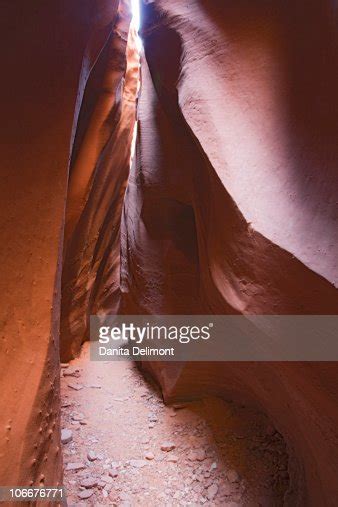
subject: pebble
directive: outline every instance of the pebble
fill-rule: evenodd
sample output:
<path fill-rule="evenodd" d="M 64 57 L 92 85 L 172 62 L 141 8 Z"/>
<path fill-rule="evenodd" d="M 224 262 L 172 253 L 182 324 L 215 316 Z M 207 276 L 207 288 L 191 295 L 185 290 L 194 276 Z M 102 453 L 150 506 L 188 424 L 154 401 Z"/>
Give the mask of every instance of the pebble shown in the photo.
<path fill-rule="evenodd" d="M 152 452 L 148 452 L 144 455 L 145 459 L 149 460 L 153 460 L 155 457 L 153 453 Z"/>
<path fill-rule="evenodd" d="M 175 449 L 176 446 L 175 445 L 173 442 L 169 442 L 163 442 L 161 445 L 161 450 L 167 452 L 171 451 L 171 450 Z"/>
<path fill-rule="evenodd" d="M 221 494 L 227 496 L 231 496 L 234 491 L 233 490 L 233 486 L 230 484 L 225 483 L 221 485 Z"/>
<path fill-rule="evenodd" d="M 115 468 L 111 468 L 113 469 L 110 469 L 108 473 L 110 477 L 115 478 L 118 476 L 118 472 Z"/>
<path fill-rule="evenodd" d="M 101 476 L 101 481 L 105 483 L 106 484 L 112 483 L 114 482 L 112 477 L 108 476 Z"/>
<path fill-rule="evenodd" d="M 72 416 L 71 415 L 73 421 L 80 421 L 84 419 L 85 417 L 83 413 L 73 413 Z"/>
<path fill-rule="evenodd" d="M 93 491 L 89 490 L 85 490 L 81 491 L 78 495 L 79 498 L 85 500 L 85 499 L 89 499 L 93 494 Z"/>
<path fill-rule="evenodd" d="M 173 463 L 177 463 L 178 461 L 178 456 L 174 455 L 169 455 L 167 459 L 167 461 Z"/>
<path fill-rule="evenodd" d="M 185 408 L 186 408 L 187 405 L 183 403 L 175 403 L 177 404 L 173 404 L 172 407 L 177 410 L 179 410 Z"/>
<path fill-rule="evenodd" d="M 214 485 L 209 486 L 207 490 L 207 498 L 212 501 L 217 494 L 218 490 L 218 486 L 216 484 L 212 484 Z"/>
<path fill-rule="evenodd" d="M 61 408 L 66 408 L 71 406 L 74 404 L 70 401 L 64 401 L 63 403 L 62 401 Z"/>
<path fill-rule="evenodd" d="M 204 449 L 196 449 L 189 452 L 188 459 L 191 461 L 202 461 L 206 458 L 206 454 Z"/>
<path fill-rule="evenodd" d="M 95 452 L 91 450 L 89 450 L 87 454 L 87 459 L 92 462 L 96 460 L 97 460 L 97 456 Z"/>
<path fill-rule="evenodd" d="M 70 388 L 75 390 L 78 391 L 82 389 L 83 389 L 83 385 L 82 384 L 72 383 L 67 383 L 68 387 L 70 387 Z"/>
<path fill-rule="evenodd" d="M 77 368 L 69 367 L 63 372 L 63 376 L 66 377 L 68 376 L 73 377 L 80 377 L 80 370 Z"/>
<path fill-rule="evenodd" d="M 228 471 L 226 475 L 227 475 L 228 480 L 232 483 L 238 482 L 240 478 L 239 479 L 239 475 L 235 470 L 231 470 L 229 471 Z"/>
<path fill-rule="evenodd" d="M 96 487 L 98 484 L 98 480 L 92 477 L 87 478 L 83 479 L 80 483 L 81 486 L 87 488 L 85 489 L 90 489 Z"/>
<path fill-rule="evenodd" d="M 73 434 L 71 430 L 67 429 L 62 429 L 61 432 L 61 442 L 62 444 L 66 444 L 72 441 L 73 437 Z"/>
<path fill-rule="evenodd" d="M 86 468 L 84 464 L 83 463 L 75 462 L 73 463 L 68 463 L 66 467 L 66 470 L 69 471 L 75 471 L 82 470 Z"/>
<path fill-rule="evenodd" d="M 145 460 L 133 459 L 129 461 L 129 463 L 132 467 L 137 468 L 141 468 L 147 465 L 147 462 Z"/>

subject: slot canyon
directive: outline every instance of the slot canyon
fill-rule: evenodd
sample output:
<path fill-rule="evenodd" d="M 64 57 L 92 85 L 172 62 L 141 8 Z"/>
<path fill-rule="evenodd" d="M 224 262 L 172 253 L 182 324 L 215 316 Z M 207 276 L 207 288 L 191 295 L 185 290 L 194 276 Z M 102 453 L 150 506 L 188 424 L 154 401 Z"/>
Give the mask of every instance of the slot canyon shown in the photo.
<path fill-rule="evenodd" d="M 140 28 L 137 19 L 138 0 L 40 0 L 31 2 L 1 1 L 2 64 L 1 101 L 2 109 L 0 207 L 1 262 L 0 407 L 0 487 L 65 487 L 68 505 L 179 506 L 335 507 L 338 503 L 338 365 L 333 361 L 95 361 L 90 359 L 90 317 L 110 315 L 154 316 L 334 316 L 338 314 L 338 3 L 332 0 L 140 0 Z M 25 505 L 40 505 L 40 501 L 26 500 Z"/>

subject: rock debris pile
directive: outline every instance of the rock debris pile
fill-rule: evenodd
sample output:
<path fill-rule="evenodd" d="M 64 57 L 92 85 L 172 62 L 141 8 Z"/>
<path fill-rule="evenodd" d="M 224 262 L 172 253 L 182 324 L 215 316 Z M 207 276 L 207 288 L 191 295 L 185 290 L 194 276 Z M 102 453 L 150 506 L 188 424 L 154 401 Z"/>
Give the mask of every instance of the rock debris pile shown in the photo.
<path fill-rule="evenodd" d="M 284 442 L 278 432 L 270 426 L 264 417 L 246 408 L 241 408 L 217 398 L 206 398 L 202 400 L 166 406 L 156 389 L 145 381 L 135 366 L 129 362 L 90 362 L 87 343 L 79 359 L 74 360 L 71 365 L 64 364 L 62 370 L 62 437 L 65 469 L 64 484 L 67 490 L 69 505 L 179 506 L 198 505 L 222 506 L 267 505 L 282 505 L 284 494 L 288 486 L 288 461 Z M 74 390 L 74 385 L 83 387 Z"/>

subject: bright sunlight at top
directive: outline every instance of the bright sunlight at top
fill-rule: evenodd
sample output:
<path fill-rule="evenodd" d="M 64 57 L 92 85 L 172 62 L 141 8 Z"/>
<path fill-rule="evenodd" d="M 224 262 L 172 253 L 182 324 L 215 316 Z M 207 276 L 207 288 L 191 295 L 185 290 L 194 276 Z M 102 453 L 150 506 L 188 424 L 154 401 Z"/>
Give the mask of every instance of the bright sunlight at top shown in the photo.
<path fill-rule="evenodd" d="M 131 4 L 133 16 L 133 23 L 137 31 L 139 30 L 140 24 L 140 13 L 139 0 L 131 0 Z"/>

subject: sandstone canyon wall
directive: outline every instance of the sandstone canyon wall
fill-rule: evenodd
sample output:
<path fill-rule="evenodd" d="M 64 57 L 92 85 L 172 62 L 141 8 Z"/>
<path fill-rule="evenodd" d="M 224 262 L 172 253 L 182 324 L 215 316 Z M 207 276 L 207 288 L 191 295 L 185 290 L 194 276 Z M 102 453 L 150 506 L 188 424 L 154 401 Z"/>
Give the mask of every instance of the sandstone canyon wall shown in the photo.
<path fill-rule="evenodd" d="M 130 16 L 127 0 L 48 1 L 31 4 L 15 1 L 1 3 L 3 46 L 2 118 L 1 219 L 1 269 L 2 299 L 0 375 L 2 388 L 1 405 L 0 484 L 57 484 L 61 479 L 61 459 L 59 447 L 59 341 L 61 312 L 61 359 L 73 358 L 88 335 L 88 320 L 90 313 L 112 312 L 172 314 L 337 314 L 338 253 L 337 200 L 338 69 L 336 4 L 332 1 L 157 0 L 143 3 L 143 30 L 144 48 L 136 157 L 127 183 L 137 87 L 138 61 L 133 49 L 133 34 L 128 34 Z M 336 505 L 338 497 L 338 426 L 337 365 L 333 363 L 235 363 L 199 364 L 149 363 L 145 365 L 161 385 L 166 400 L 212 394 L 259 406 L 269 416 L 287 441 L 290 454 L 291 487 L 288 500 L 291 505 Z"/>
<path fill-rule="evenodd" d="M 337 146 L 338 122 L 336 92 L 338 82 L 337 13 L 335 2 L 202 1 L 158 0 L 144 4 L 142 34 L 144 48 L 136 161 L 131 173 L 125 201 L 122 229 L 121 287 L 125 311 L 131 313 L 338 314 Z M 265 411 L 286 439 L 290 453 L 291 487 L 287 501 L 292 505 L 335 505 L 338 497 L 337 472 L 338 369 L 335 363 L 230 363 L 202 364 L 145 363 L 144 367 L 156 377 L 167 400 L 210 393 L 254 404 Z"/>
<path fill-rule="evenodd" d="M 115 270 L 119 212 L 118 208 L 129 165 L 130 139 L 134 121 L 136 60 L 130 53 L 130 66 L 126 72 L 126 49 L 130 14 L 128 1 L 120 0 L 49 1 L 26 2 L 13 0 L 1 3 L 2 65 L 1 100 L 2 105 L 1 225 L 1 345 L 0 366 L 1 394 L 0 485 L 60 484 L 62 474 L 59 429 L 59 349 L 61 278 L 65 209 L 71 155 L 70 201 L 67 206 L 66 269 L 72 285 L 73 268 L 70 251 L 76 256 L 82 256 L 83 235 L 96 234 L 95 212 L 98 198 L 106 206 L 99 219 L 109 221 L 104 190 L 111 191 L 104 159 L 104 147 L 115 152 L 117 141 L 121 143 L 119 154 L 114 160 L 113 183 L 117 185 L 109 205 L 118 211 L 109 225 L 116 228 L 109 241 L 101 236 L 92 259 L 104 270 L 101 260 L 104 255 L 113 256 L 108 271 Z M 82 218 L 96 157 L 100 159 L 101 189 L 90 197 L 95 207 L 93 215 Z M 111 296 L 102 287 L 96 287 L 96 298 L 103 302 Z M 80 252 L 71 246 L 73 231 L 78 228 Z M 91 220 L 92 230 L 85 222 Z"/>
<path fill-rule="evenodd" d="M 130 166 L 131 149 L 136 115 L 136 98 L 139 81 L 139 60 L 136 48 L 136 33 L 134 28 L 129 31 L 130 17 L 129 8 L 125 2 L 117 20 L 115 27 L 96 61 L 87 84 L 81 109 L 70 168 L 69 188 L 67 199 L 62 281 L 61 335 L 61 360 L 68 360 L 78 353 L 81 345 L 89 336 L 89 316 L 101 313 L 117 313 L 120 301 L 120 225 L 123 200 Z"/>

